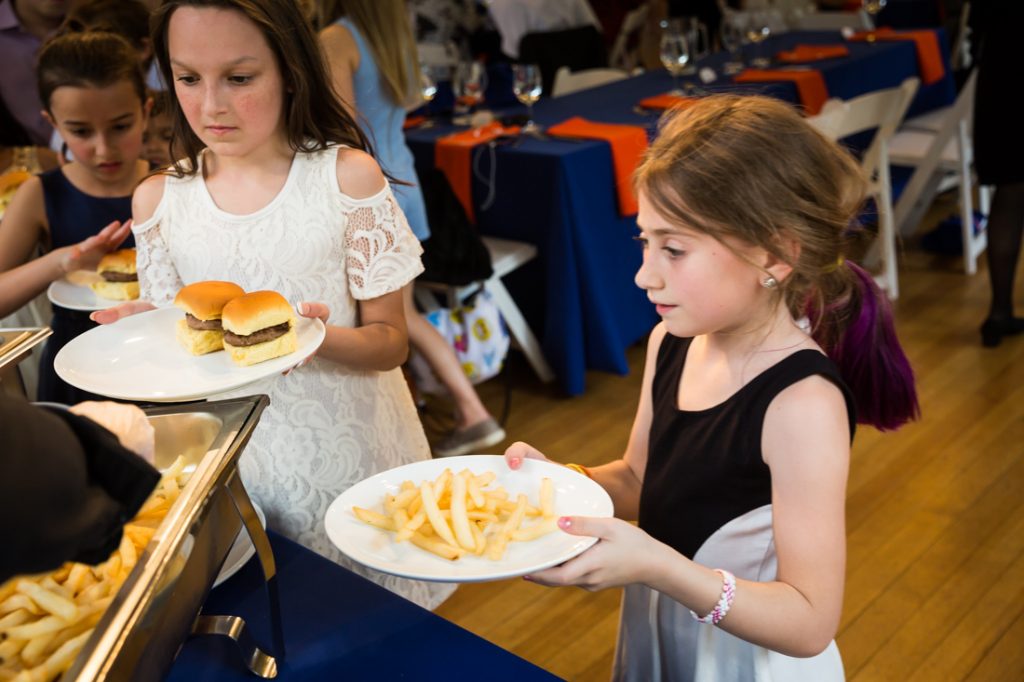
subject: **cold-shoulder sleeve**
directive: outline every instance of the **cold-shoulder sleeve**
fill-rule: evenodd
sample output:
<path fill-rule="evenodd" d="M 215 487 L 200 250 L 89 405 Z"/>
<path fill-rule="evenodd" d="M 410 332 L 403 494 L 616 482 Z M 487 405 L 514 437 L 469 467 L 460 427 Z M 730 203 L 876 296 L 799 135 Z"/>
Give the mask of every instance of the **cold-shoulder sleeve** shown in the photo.
<path fill-rule="evenodd" d="M 137 267 L 141 299 L 160 307 L 170 306 L 174 298 L 183 285 L 182 281 L 174 265 L 163 231 L 163 201 L 161 201 L 153 215 L 149 220 L 139 224 L 133 224 L 132 230 L 135 237 L 137 253 Z"/>
<path fill-rule="evenodd" d="M 348 279 L 351 295 L 358 300 L 369 300 L 400 289 L 421 273 L 424 269 L 421 261 L 422 247 L 410 228 L 389 186 L 371 197 L 358 200 L 343 196 L 344 211 L 347 215 L 344 244 Z"/>

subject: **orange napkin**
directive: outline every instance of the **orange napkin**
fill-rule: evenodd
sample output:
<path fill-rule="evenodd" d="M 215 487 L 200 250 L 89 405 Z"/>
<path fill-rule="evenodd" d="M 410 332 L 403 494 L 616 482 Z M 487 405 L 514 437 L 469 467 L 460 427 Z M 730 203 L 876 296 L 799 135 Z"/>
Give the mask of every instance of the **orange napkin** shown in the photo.
<path fill-rule="evenodd" d="M 866 41 L 874 40 L 883 41 L 912 40 L 916 46 L 918 65 L 923 85 L 930 85 L 942 80 L 945 74 L 945 69 L 937 36 L 934 31 L 925 29 L 919 30 L 906 30 L 896 31 L 890 28 L 882 28 L 877 30 L 856 33 L 849 40 Z"/>
<path fill-rule="evenodd" d="M 828 98 L 827 89 L 821 72 L 813 69 L 776 70 L 746 69 L 735 77 L 734 81 L 738 83 L 782 81 L 790 81 L 795 83 L 802 104 L 807 115 L 817 115 Z"/>
<path fill-rule="evenodd" d="M 624 216 L 635 215 L 638 211 L 638 202 L 632 186 L 632 175 L 648 145 L 647 133 L 643 127 L 618 124 L 609 124 L 592 122 L 580 117 L 574 117 L 547 129 L 548 135 L 601 140 L 610 143 L 620 215 Z"/>
<path fill-rule="evenodd" d="M 670 109 L 676 106 L 689 106 L 696 102 L 696 98 L 684 96 L 674 95 L 667 93 L 662 94 L 642 99 L 638 104 L 642 108 L 654 110 L 665 110 Z"/>
<path fill-rule="evenodd" d="M 403 130 L 406 130 L 417 127 L 427 121 L 427 117 L 423 115 L 416 115 L 412 116 L 408 116 L 404 121 L 403 126 Z"/>
<path fill-rule="evenodd" d="M 456 133 L 439 138 L 435 146 L 435 166 L 443 172 L 471 223 L 476 223 L 472 194 L 472 153 L 474 148 L 503 135 L 517 135 L 520 127 L 504 127 L 496 121 L 481 127 Z"/>
<path fill-rule="evenodd" d="M 780 51 L 776 56 L 779 61 L 786 63 L 804 63 L 822 60 L 849 56 L 849 49 L 844 45 L 815 45 L 797 44 L 794 49 L 786 51 Z"/>

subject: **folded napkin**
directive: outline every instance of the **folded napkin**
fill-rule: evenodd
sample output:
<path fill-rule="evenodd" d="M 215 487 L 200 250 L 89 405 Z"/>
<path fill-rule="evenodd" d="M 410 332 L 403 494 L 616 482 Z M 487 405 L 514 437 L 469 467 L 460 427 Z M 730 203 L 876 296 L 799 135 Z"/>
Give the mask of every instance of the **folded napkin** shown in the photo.
<path fill-rule="evenodd" d="M 873 31 L 856 32 L 850 39 L 856 41 L 885 41 L 910 40 L 915 43 L 919 70 L 923 85 L 931 85 L 941 80 L 945 75 L 945 68 L 936 32 L 928 29 L 914 30 L 903 30 L 897 31 L 890 28 L 883 28 Z"/>
<path fill-rule="evenodd" d="M 548 135 L 555 136 L 603 140 L 610 144 L 620 216 L 629 216 L 638 213 L 637 199 L 633 190 L 632 177 L 635 170 L 648 146 L 647 134 L 645 128 L 631 125 L 596 123 L 580 117 L 574 117 L 547 129 Z"/>
<path fill-rule="evenodd" d="M 417 127 L 427 121 L 427 116 L 423 115 L 416 115 L 412 116 L 407 116 L 404 121 L 403 126 L 403 130 L 406 130 Z"/>
<path fill-rule="evenodd" d="M 696 98 L 678 95 L 668 93 L 643 98 L 638 104 L 642 108 L 654 110 L 666 110 L 678 106 L 689 106 L 696 102 Z"/>
<path fill-rule="evenodd" d="M 501 136 L 519 134 L 519 127 L 503 127 L 498 121 L 481 127 L 459 132 L 439 138 L 435 146 L 435 166 L 443 172 L 463 208 L 470 222 L 476 224 L 472 193 L 472 153 L 474 148 Z"/>
<path fill-rule="evenodd" d="M 828 97 L 827 89 L 821 72 L 813 69 L 794 69 L 790 70 L 776 69 L 746 69 L 734 78 L 735 83 L 769 82 L 776 81 L 790 81 L 795 83 L 802 104 L 807 115 L 815 115 L 819 113 Z"/>
<path fill-rule="evenodd" d="M 849 49 L 844 45 L 816 45 L 798 44 L 791 50 L 781 51 L 775 56 L 780 62 L 789 63 L 805 63 L 849 56 Z"/>

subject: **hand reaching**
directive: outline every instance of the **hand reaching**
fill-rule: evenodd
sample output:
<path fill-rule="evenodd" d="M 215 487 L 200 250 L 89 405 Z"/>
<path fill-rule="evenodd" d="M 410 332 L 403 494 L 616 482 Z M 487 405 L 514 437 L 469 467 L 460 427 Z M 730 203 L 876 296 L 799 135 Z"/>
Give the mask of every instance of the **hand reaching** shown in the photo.
<path fill-rule="evenodd" d="M 151 302 L 140 300 L 134 300 L 102 310 L 96 311 L 90 314 L 90 319 L 100 324 L 112 324 L 125 317 L 157 308 Z"/>
<path fill-rule="evenodd" d="M 661 559 L 665 546 L 634 525 L 620 519 L 588 517 L 561 517 L 558 522 L 559 528 L 572 535 L 598 537 L 598 542 L 579 556 L 559 566 L 526 576 L 527 580 L 548 586 L 576 585 L 590 591 L 594 591 L 636 583 L 650 584 L 663 560 L 670 559 Z"/>
<path fill-rule="evenodd" d="M 506 462 L 510 469 L 517 470 L 521 467 L 523 459 L 532 459 L 542 461 L 551 461 L 545 455 L 535 448 L 524 442 L 515 442 L 506 449 L 504 456 Z"/>
<path fill-rule="evenodd" d="M 320 302 L 301 302 L 296 305 L 296 309 L 299 315 L 308 318 L 314 318 L 319 319 L 326 325 L 330 316 L 330 310 L 327 304 Z M 319 349 L 313 353 L 301 362 L 283 372 L 282 375 L 286 376 L 292 371 L 307 364 L 319 353 Z"/>
<path fill-rule="evenodd" d="M 61 270 L 66 273 L 79 269 L 94 270 L 102 257 L 122 244 L 130 233 L 132 221 L 130 219 L 123 224 L 118 221 L 114 221 L 105 227 L 98 233 L 87 238 L 77 244 L 62 249 L 60 264 Z"/>

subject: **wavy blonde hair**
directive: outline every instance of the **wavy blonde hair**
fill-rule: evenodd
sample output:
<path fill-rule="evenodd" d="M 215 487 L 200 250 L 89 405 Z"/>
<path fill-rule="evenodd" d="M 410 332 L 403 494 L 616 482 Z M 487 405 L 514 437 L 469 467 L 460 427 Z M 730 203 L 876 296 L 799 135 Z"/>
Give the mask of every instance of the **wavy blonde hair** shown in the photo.
<path fill-rule="evenodd" d="M 321 30 L 344 16 L 352 22 L 368 43 L 374 60 L 381 74 L 382 84 L 392 101 L 401 106 L 409 100 L 414 85 L 412 69 L 419 63 L 416 45 L 405 4 L 402 0 L 318 0 L 317 24 Z"/>

